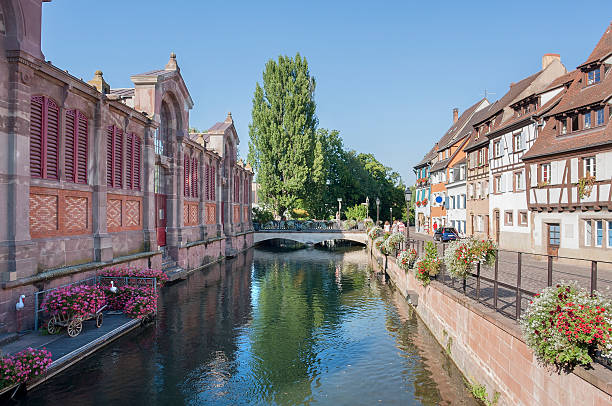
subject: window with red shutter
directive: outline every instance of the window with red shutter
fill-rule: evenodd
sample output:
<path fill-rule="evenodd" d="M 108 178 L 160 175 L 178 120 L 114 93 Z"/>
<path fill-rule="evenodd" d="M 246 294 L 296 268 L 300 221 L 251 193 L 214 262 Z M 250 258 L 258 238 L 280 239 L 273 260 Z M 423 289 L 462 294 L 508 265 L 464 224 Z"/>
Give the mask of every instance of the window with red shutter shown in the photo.
<path fill-rule="evenodd" d="M 35 96 L 31 98 L 30 131 L 30 173 L 32 177 L 41 178 L 43 177 L 42 162 L 43 164 L 43 114 L 44 98 L 41 96 Z"/>
<path fill-rule="evenodd" d="M 77 136 L 75 129 L 76 114 L 75 110 L 66 110 L 65 127 L 65 154 L 64 161 L 65 177 L 66 181 L 73 182 L 75 181 L 76 165 L 77 159 L 76 152 Z"/>
<path fill-rule="evenodd" d="M 204 182 L 204 188 L 205 186 L 204 192 L 204 196 L 205 200 L 210 200 L 210 187 L 209 180 L 210 182 L 209 169 L 209 165 L 205 163 L 203 176 L 205 177 Z"/>
<path fill-rule="evenodd" d="M 192 181 L 192 197 L 198 197 L 198 169 L 197 158 L 192 158 L 192 170 L 193 174 Z"/>
<path fill-rule="evenodd" d="M 122 188 L 122 176 L 123 164 L 122 160 L 123 156 L 123 131 L 113 125 L 107 128 L 107 186 L 115 188 Z"/>
<path fill-rule="evenodd" d="M 126 151 L 127 155 L 126 164 L 126 189 L 132 189 L 133 185 L 133 159 L 132 161 L 133 155 L 133 134 L 129 133 L 131 134 L 127 134 L 126 141 Z"/>
<path fill-rule="evenodd" d="M 77 151 L 76 180 L 77 183 L 87 184 L 88 178 L 87 174 L 88 166 L 88 119 L 84 114 L 77 110 L 76 117 L 77 115 Z"/>
<path fill-rule="evenodd" d="M 35 96 L 31 98 L 30 137 L 30 172 L 32 177 L 59 180 L 59 107 L 53 100 L 44 96 Z"/>
<path fill-rule="evenodd" d="M 211 200 L 216 200 L 216 169 L 214 165 L 210 167 L 211 171 L 211 183 L 210 181 L 211 189 Z"/>
<path fill-rule="evenodd" d="M 133 189 L 140 190 L 140 184 L 141 162 L 141 142 L 138 136 L 134 135 L 134 152 L 133 159 L 134 163 L 133 170 Z"/>
<path fill-rule="evenodd" d="M 190 191 L 189 184 L 189 175 L 190 177 L 189 169 L 189 165 L 190 161 L 188 156 L 185 152 L 184 159 L 184 196 L 187 197 L 189 196 L 189 189 Z"/>

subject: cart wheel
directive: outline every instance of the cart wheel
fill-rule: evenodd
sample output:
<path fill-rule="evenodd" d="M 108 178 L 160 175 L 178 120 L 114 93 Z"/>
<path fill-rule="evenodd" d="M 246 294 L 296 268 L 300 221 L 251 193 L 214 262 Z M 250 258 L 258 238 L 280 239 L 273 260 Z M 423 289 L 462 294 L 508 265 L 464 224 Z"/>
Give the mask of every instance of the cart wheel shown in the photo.
<path fill-rule="evenodd" d="M 79 335 L 82 330 L 82 321 L 80 318 L 76 318 L 71 321 L 68 325 L 67 330 L 69 336 L 71 337 L 75 337 Z"/>
<path fill-rule="evenodd" d="M 103 320 L 103 314 L 101 311 L 96 317 L 96 327 L 99 328 L 102 326 Z"/>
<path fill-rule="evenodd" d="M 47 328 L 48 334 L 53 335 L 59 332 L 59 325 L 58 327 L 55 323 L 55 319 L 53 318 L 48 321 Z"/>

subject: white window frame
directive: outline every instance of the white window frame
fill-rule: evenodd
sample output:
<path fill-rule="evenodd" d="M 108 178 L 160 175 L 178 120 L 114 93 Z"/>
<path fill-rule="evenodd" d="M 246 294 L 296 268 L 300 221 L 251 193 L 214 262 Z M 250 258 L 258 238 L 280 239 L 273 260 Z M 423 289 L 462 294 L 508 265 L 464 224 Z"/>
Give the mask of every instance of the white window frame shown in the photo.
<path fill-rule="evenodd" d="M 596 177 L 596 158 L 594 157 L 588 157 L 583 159 L 584 165 L 584 176 L 586 176 L 588 172 L 591 176 Z"/>
<path fill-rule="evenodd" d="M 502 154 L 501 149 L 501 140 L 497 139 L 499 140 L 497 140 L 493 142 L 494 156 L 497 157 L 501 157 Z"/>
<path fill-rule="evenodd" d="M 592 223 L 590 219 L 586 220 L 585 221 L 585 226 L 584 231 L 585 229 L 584 238 L 585 238 L 584 245 L 587 246 L 591 246 L 592 242 Z"/>
<path fill-rule="evenodd" d="M 541 169 L 542 177 L 542 181 L 550 183 L 551 179 L 551 164 L 549 163 L 545 164 L 542 164 Z"/>
<path fill-rule="evenodd" d="M 605 235 L 603 225 L 604 221 L 600 219 L 598 220 L 594 220 L 595 226 L 595 246 L 598 247 L 602 247 Z M 599 231 L 601 231 L 601 240 L 598 244 L 598 235 Z M 601 225 L 601 230 L 599 227 L 599 225 Z"/>

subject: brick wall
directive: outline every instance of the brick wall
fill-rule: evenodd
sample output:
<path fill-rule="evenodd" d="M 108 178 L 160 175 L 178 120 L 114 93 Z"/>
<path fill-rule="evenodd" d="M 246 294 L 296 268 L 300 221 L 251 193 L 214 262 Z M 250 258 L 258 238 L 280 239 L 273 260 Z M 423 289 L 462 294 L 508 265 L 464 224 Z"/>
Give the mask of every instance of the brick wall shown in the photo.
<path fill-rule="evenodd" d="M 576 368 L 572 373 L 557 373 L 550 369 L 539 365 L 530 348 L 524 343 L 518 324 L 435 281 L 427 287 L 421 286 L 411 272 L 407 273 L 397 266 L 394 258 L 389 258 L 385 271 L 404 295 L 409 291 L 418 292 L 417 312 L 442 346 L 450 349 L 451 357 L 466 377 L 486 386 L 491 398 L 495 391 L 500 393 L 499 405 L 555 405 L 612 405 L 612 371 L 593 363 L 593 369 Z M 386 258 L 374 249 L 373 259 L 378 258 L 384 270 Z M 374 267 L 380 268 L 374 259 Z"/>

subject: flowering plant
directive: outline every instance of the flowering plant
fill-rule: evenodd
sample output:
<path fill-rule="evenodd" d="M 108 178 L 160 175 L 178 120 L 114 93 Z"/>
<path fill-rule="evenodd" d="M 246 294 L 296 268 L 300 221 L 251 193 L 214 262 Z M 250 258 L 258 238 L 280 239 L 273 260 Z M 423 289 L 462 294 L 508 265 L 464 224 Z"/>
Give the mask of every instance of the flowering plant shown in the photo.
<path fill-rule="evenodd" d="M 425 287 L 429 284 L 432 276 L 434 276 L 438 274 L 442 261 L 438 256 L 436 246 L 430 241 L 428 241 L 425 246 L 425 254 L 418 258 L 414 266 L 415 270 L 415 276 Z"/>
<path fill-rule="evenodd" d="M 110 286 L 106 286 L 105 292 L 108 298 L 108 305 L 110 309 L 122 311 L 127 315 L 134 318 L 143 318 L 150 314 L 156 313 L 157 309 L 157 302 L 158 296 L 156 291 L 151 286 L 138 286 L 126 285 L 118 287 L 115 293 L 110 290 Z"/>
<path fill-rule="evenodd" d="M 422 205 L 425 206 L 427 203 L 428 199 L 426 198 L 425 197 L 422 201 Z"/>
<path fill-rule="evenodd" d="M 379 226 L 374 226 L 370 228 L 368 232 L 368 236 L 370 239 L 374 239 L 378 237 L 383 233 L 383 229 Z"/>
<path fill-rule="evenodd" d="M 168 280 L 168 276 L 164 272 L 160 270 L 146 269 L 142 269 L 134 267 L 110 267 L 102 270 L 99 276 L 112 277 L 123 277 L 146 278 L 156 278 L 158 287 L 163 286 Z"/>
<path fill-rule="evenodd" d="M 451 242 L 445 252 L 444 258 L 444 262 L 449 273 L 454 277 L 466 279 L 473 268 L 473 264 L 479 262 L 489 266 L 494 265 L 496 254 L 496 245 L 490 240 L 479 240 L 472 238 L 466 240 L 458 240 Z"/>
<path fill-rule="evenodd" d="M 350 230 L 353 228 L 357 225 L 357 221 L 353 219 L 348 219 L 343 222 L 343 228 L 346 230 Z"/>
<path fill-rule="evenodd" d="M 385 241 L 387 238 L 387 234 L 383 234 L 383 235 L 378 237 L 374 239 L 374 244 L 377 249 L 380 250 L 381 253 L 386 254 L 384 245 Z"/>
<path fill-rule="evenodd" d="M 43 374 L 52 362 L 51 353 L 44 349 L 40 350 L 36 349 L 28 348 L 13 355 L 1 358 L 0 361 L 0 388 L 4 388 L 13 385 L 23 383 L 36 376 Z"/>
<path fill-rule="evenodd" d="M 591 356 L 598 348 L 604 357 L 612 357 L 612 300 L 595 291 L 592 296 L 586 290 L 579 287 L 576 282 L 546 288 L 534 298 L 520 320 L 521 327 L 527 344 L 533 349 L 536 355 L 542 362 L 554 364 L 560 368 L 570 368 L 577 364 L 589 364 L 592 360 Z"/>
<path fill-rule="evenodd" d="M 85 317 L 86 315 L 96 313 L 100 308 L 106 304 L 106 298 L 103 291 L 98 286 L 78 285 L 72 285 L 54 290 L 47 294 L 41 306 L 42 309 L 46 310 L 49 314 L 64 317 Z"/>
<path fill-rule="evenodd" d="M 384 252 L 387 254 L 391 254 L 395 250 L 399 248 L 399 246 L 402 242 L 406 242 L 405 234 L 396 232 L 389 235 L 384 242 Z"/>
<path fill-rule="evenodd" d="M 421 206 L 421 202 L 420 201 L 416 201 L 416 206 L 419 207 Z"/>
<path fill-rule="evenodd" d="M 400 268 L 406 271 L 413 268 L 417 257 L 417 251 L 414 249 L 410 249 L 406 250 L 402 250 L 398 255 L 397 261 Z"/>

